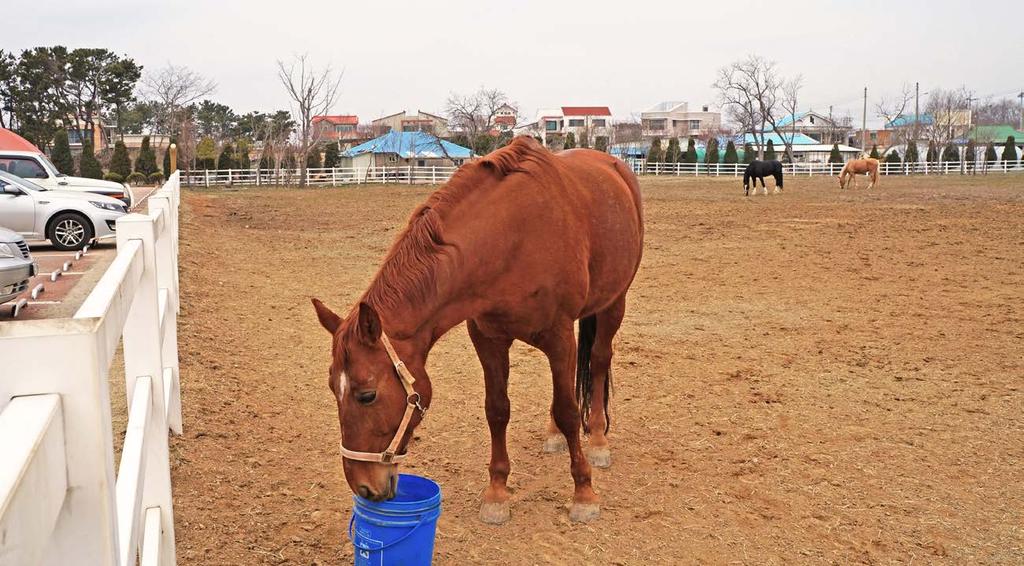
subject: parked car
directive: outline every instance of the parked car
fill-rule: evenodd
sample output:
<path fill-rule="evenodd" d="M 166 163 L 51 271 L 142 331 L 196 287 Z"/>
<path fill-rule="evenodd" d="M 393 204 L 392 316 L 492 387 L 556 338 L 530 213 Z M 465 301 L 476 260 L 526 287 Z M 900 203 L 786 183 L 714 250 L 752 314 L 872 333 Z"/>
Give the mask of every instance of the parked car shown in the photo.
<path fill-rule="evenodd" d="M 22 178 L 30 180 L 35 183 L 50 190 L 73 191 L 81 191 L 99 194 L 120 200 L 130 208 L 134 202 L 134 198 L 128 183 L 118 183 L 110 181 L 69 176 L 59 172 L 46 155 L 37 152 L 4 150 L 0 152 L 0 171 L 5 171 Z"/>
<path fill-rule="evenodd" d="M 94 239 L 101 240 L 115 237 L 116 220 L 127 213 L 127 207 L 119 200 L 97 194 L 72 191 L 53 191 L 22 178 L 0 171 L 0 224 L 30 240 L 48 239 L 58 250 L 80 250 Z"/>
<path fill-rule="evenodd" d="M 30 278 L 36 274 L 38 268 L 32 259 L 28 246 L 22 236 L 10 230 L 0 228 L 0 304 L 7 302 L 26 290 L 28 286 Z"/>

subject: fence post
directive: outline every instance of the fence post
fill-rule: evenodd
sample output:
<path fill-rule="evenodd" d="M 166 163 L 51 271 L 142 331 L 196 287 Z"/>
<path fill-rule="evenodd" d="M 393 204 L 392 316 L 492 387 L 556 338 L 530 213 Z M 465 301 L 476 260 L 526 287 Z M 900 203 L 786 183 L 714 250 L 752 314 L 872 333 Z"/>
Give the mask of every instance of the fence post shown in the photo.
<path fill-rule="evenodd" d="M 205 184 L 205 188 L 209 188 L 210 185 L 209 180 L 209 171 L 207 168 L 205 171 L 204 169 Z"/>
<path fill-rule="evenodd" d="M 130 214 L 117 220 L 117 244 L 119 249 L 125 249 L 132 240 L 138 240 L 142 245 L 144 267 L 135 298 L 127 314 L 123 335 L 123 351 L 127 398 L 130 406 L 137 378 L 150 377 L 152 409 L 146 432 L 148 443 L 143 465 L 145 478 L 141 506 L 143 510 L 156 507 L 160 509 L 163 528 L 161 546 L 161 563 L 175 564 L 175 542 L 169 459 L 167 410 L 165 403 L 164 363 L 163 359 L 160 312 L 160 294 L 156 242 L 157 230 L 164 231 L 171 219 L 161 214 L 156 217 L 138 214 Z M 167 298 L 166 314 L 171 312 L 170 298 Z"/>
<path fill-rule="evenodd" d="M 433 165 L 432 168 L 432 184 L 436 184 L 436 165 Z"/>
<path fill-rule="evenodd" d="M 336 187 L 337 185 L 337 168 L 333 166 L 331 170 L 332 174 L 332 187 Z"/>

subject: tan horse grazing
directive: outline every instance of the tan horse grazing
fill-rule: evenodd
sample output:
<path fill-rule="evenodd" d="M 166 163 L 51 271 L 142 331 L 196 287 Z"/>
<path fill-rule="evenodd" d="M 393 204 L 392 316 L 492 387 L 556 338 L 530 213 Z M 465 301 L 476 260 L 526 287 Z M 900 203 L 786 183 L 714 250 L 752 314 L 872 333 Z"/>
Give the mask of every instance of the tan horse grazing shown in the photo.
<path fill-rule="evenodd" d="M 509 422 L 510 347 L 515 339 L 540 349 L 548 358 L 552 376 L 551 419 L 568 452 L 575 489 L 569 516 L 574 521 L 589 521 L 599 516 L 599 499 L 592 486 L 591 460 L 598 468 L 610 465 L 607 412 L 613 339 L 624 317 L 627 292 L 639 267 L 643 244 L 643 218 L 638 180 L 623 162 L 597 150 L 577 149 L 553 154 L 525 135 L 481 159 L 461 167 L 450 180 L 416 209 L 365 293 L 343 318 L 314 299 L 319 322 L 332 334 L 330 386 L 338 406 L 344 473 L 353 492 L 378 502 L 396 495 L 397 465 L 405 456 L 409 441 L 433 400 L 431 379 L 426 370 L 427 356 L 438 339 L 464 320 L 483 369 L 486 414 L 491 436 L 489 486 L 484 490 L 480 516 L 485 522 L 502 523 L 510 518 L 508 480 L 510 469 L 505 430 Z M 474 401 L 456 392 L 449 401 L 462 410 Z M 528 402 L 543 403 L 549 397 L 538 384 Z M 580 436 L 581 424 L 591 433 L 586 456 Z M 579 344 L 573 327 L 580 320 Z"/>
<path fill-rule="evenodd" d="M 856 176 L 862 174 L 870 174 L 870 185 L 866 188 L 870 189 L 878 184 L 878 178 L 879 160 L 872 158 L 862 158 L 848 161 L 840 173 L 839 180 L 840 189 L 845 189 L 848 178 L 853 180 L 853 188 L 857 189 L 857 183 Z"/>

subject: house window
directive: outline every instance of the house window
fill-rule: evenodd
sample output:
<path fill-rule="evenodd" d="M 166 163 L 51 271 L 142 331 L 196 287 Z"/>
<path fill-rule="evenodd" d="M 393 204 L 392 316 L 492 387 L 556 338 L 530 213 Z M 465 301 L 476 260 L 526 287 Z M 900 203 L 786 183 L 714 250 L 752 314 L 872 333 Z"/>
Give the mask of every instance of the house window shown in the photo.
<path fill-rule="evenodd" d="M 606 120 L 604 119 L 594 119 L 593 122 L 593 126 L 596 127 L 605 127 L 606 125 Z"/>
<path fill-rule="evenodd" d="M 545 127 L 546 131 L 557 131 L 558 129 L 558 125 L 557 121 L 551 120 L 547 120 L 549 121 L 545 121 Z"/>
<path fill-rule="evenodd" d="M 340 133 L 348 132 L 354 130 L 354 126 L 350 124 L 344 124 L 335 126 L 335 131 Z"/>
<path fill-rule="evenodd" d="M 392 154 L 388 156 L 387 161 L 390 163 L 396 163 L 397 161 L 397 155 Z"/>
<path fill-rule="evenodd" d="M 569 127 L 583 127 L 584 125 L 584 120 L 582 119 L 570 119 L 569 122 Z"/>
<path fill-rule="evenodd" d="M 814 125 L 815 123 L 815 121 L 814 116 L 809 116 L 809 120 L 811 125 Z"/>
<path fill-rule="evenodd" d="M 426 164 L 425 160 L 418 160 L 417 162 L 417 166 L 420 167 L 425 167 L 426 165 Z"/>
<path fill-rule="evenodd" d="M 689 129 L 692 130 L 699 130 L 701 126 L 701 121 L 699 120 L 690 120 L 689 123 Z"/>
<path fill-rule="evenodd" d="M 657 119 L 655 120 L 648 120 L 648 129 L 656 131 L 660 131 L 666 128 L 666 119 Z"/>

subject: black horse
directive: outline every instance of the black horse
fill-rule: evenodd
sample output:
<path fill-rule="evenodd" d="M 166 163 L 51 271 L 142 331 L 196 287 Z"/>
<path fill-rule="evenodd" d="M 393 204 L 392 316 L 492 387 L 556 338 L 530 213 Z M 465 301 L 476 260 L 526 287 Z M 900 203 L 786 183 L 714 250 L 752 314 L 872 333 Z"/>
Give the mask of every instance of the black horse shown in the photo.
<path fill-rule="evenodd" d="M 755 179 L 753 183 L 756 195 L 756 187 L 757 181 L 759 178 L 765 194 L 767 194 L 764 180 L 765 176 L 770 175 L 774 177 L 777 191 L 783 189 L 783 167 L 781 162 L 777 160 L 769 161 L 763 161 L 755 160 L 748 165 L 745 171 L 743 180 L 745 195 L 749 196 L 750 182 L 751 178 Z"/>

